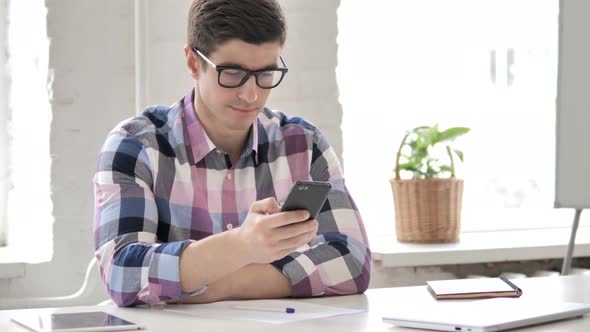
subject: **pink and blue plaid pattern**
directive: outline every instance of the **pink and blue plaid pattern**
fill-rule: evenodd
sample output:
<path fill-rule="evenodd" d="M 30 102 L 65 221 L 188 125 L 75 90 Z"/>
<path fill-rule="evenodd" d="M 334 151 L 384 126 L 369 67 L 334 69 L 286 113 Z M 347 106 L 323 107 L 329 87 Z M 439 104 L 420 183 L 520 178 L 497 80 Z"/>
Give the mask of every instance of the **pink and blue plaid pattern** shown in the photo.
<path fill-rule="evenodd" d="M 284 201 L 293 182 L 300 180 L 330 181 L 334 188 L 317 219 L 319 223 L 318 236 L 304 248 L 272 263 L 279 270 L 290 280 L 294 297 L 360 293 L 367 289 L 370 277 L 371 255 L 361 217 L 345 185 L 339 161 L 326 139 L 317 128 L 302 119 L 265 109 L 261 112 L 251 130 L 248 142 L 238 162 L 233 166 L 224 152 L 217 149 L 203 129 L 193 108 L 193 91 L 171 107 L 150 107 L 139 116 L 123 121 L 110 133 L 99 155 L 97 172 L 94 178 L 95 198 L 94 240 L 101 276 L 112 299 L 119 305 L 150 304 L 179 299 L 188 295 L 181 292 L 179 276 L 179 255 L 190 242 L 239 226 L 244 221 L 251 203 L 272 196 L 280 202 Z"/>

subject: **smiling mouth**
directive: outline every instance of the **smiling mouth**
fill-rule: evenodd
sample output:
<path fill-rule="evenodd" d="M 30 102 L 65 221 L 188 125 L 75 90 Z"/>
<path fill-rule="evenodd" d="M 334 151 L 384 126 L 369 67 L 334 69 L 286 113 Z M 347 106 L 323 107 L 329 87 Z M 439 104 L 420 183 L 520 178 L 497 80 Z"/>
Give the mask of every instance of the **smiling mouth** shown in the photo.
<path fill-rule="evenodd" d="M 230 108 L 236 111 L 243 113 L 249 113 L 253 112 L 257 110 L 257 108 L 246 109 L 238 108 L 231 106 L 230 107 Z"/>

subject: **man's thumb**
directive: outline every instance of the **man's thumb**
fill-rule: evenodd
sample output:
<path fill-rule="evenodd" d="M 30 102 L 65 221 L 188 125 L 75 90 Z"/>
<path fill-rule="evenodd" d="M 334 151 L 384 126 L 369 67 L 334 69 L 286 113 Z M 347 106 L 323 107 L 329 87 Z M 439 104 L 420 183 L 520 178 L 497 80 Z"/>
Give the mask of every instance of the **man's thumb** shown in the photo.
<path fill-rule="evenodd" d="M 251 206 L 250 211 L 253 212 L 263 214 L 273 214 L 279 212 L 280 212 L 280 207 L 277 201 L 274 197 L 270 197 L 265 199 L 254 202 Z"/>

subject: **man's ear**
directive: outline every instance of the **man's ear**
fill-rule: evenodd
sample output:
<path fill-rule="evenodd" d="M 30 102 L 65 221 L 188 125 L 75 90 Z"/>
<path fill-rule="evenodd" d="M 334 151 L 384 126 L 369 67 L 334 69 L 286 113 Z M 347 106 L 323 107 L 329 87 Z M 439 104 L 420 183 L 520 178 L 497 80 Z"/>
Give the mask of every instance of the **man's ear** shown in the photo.
<path fill-rule="evenodd" d="M 187 69 L 189 73 L 194 80 L 196 80 L 199 78 L 200 70 L 198 60 L 196 55 L 195 54 L 192 50 L 190 46 L 186 45 L 185 44 L 184 50 L 186 61 Z"/>

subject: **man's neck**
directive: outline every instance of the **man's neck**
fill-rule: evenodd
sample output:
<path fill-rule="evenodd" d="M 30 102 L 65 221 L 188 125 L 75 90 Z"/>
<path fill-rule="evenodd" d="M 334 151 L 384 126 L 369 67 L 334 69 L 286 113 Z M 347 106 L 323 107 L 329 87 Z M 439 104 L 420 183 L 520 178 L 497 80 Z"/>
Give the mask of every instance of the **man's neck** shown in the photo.
<path fill-rule="evenodd" d="M 219 148 L 224 151 L 229 155 L 232 165 L 235 165 L 239 159 L 244 148 L 247 142 L 249 131 L 243 132 L 234 131 L 221 133 L 218 133 L 214 130 L 210 131 L 204 126 L 205 130 L 215 145 Z"/>
<path fill-rule="evenodd" d="M 215 145 L 215 146 L 229 154 L 230 159 L 233 166 L 238 161 L 244 148 L 247 143 L 250 128 L 243 130 L 229 130 L 226 128 L 222 128 L 212 125 L 210 120 L 207 115 L 202 112 L 197 111 L 203 107 L 202 103 L 200 103 L 199 99 L 196 95 L 193 104 L 200 122 L 207 135 Z"/>

